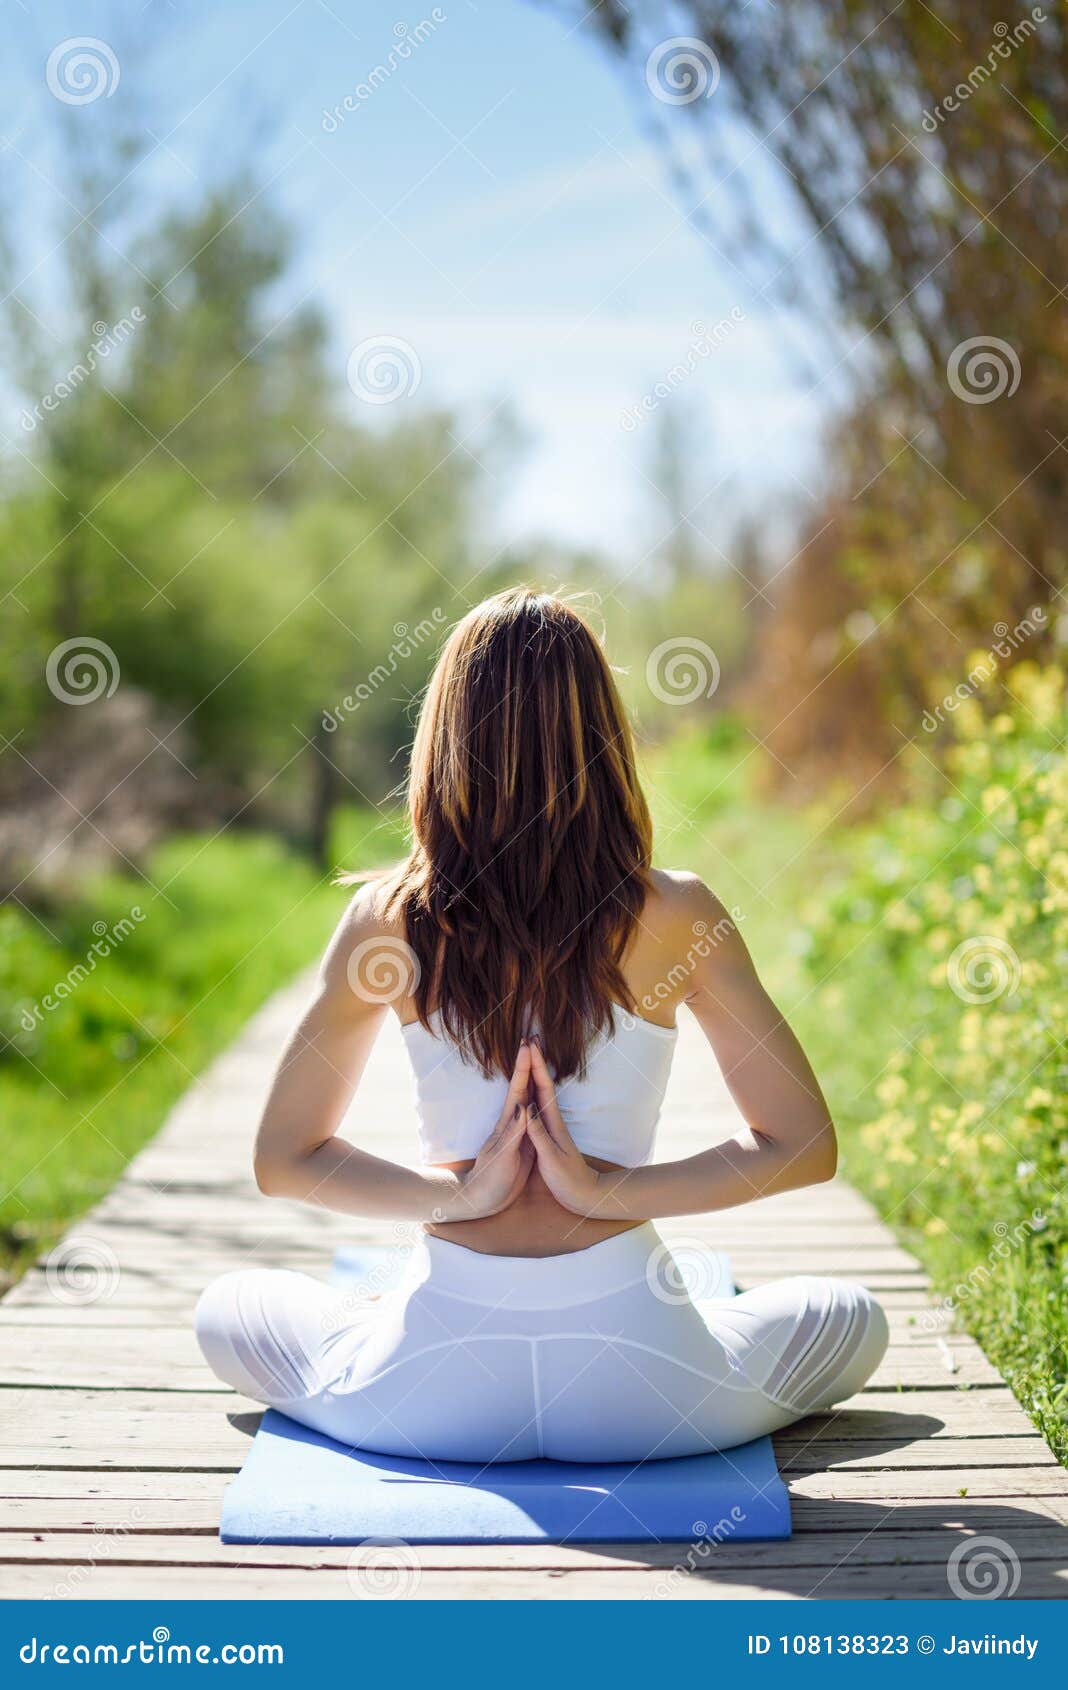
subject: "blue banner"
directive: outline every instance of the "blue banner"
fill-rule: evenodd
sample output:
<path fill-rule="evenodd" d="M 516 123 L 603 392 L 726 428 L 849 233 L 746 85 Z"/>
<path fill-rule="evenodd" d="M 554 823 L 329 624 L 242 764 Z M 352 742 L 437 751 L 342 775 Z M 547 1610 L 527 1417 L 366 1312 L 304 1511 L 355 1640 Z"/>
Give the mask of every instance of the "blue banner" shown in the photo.
<path fill-rule="evenodd" d="M 152 1673 L 159 1684 L 171 1670 L 245 1682 L 252 1673 L 272 1685 L 334 1683 L 390 1685 L 418 1674 L 421 1686 L 506 1686 L 508 1690 L 570 1690 L 571 1686 L 642 1683 L 736 1680 L 750 1690 L 763 1686 L 856 1683 L 858 1672 L 897 1683 L 1016 1682 L 1039 1685 L 1063 1683 L 1068 1624 L 1063 1604 L 1056 1602 L 788 1601 L 555 1601 L 546 1603 L 472 1600 L 455 1603 L 354 1599 L 352 1604 L 336 1601 L 148 1601 L 80 1602 L 10 1601 L 0 1606 L 0 1656 L 4 1682 L 29 1686 L 63 1679 Z"/>

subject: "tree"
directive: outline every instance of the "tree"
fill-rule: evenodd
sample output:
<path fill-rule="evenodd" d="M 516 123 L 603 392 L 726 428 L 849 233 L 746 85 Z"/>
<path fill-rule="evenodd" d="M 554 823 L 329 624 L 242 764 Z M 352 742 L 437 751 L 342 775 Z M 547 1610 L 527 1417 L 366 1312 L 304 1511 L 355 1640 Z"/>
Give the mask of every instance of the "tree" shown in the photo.
<path fill-rule="evenodd" d="M 1005 22 L 997 0 L 907 0 L 891 8 L 869 0 L 801 0 L 787 8 L 741 7 L 724 0 L 700 0 L 636 9 L 618 0 L 600 0 L 588 23 L 627 63 L 646 114 L 658 130 L 693 218 L 738 252 L 766 297 L 806 301 L 816 335 L 829 299 L 848 344 L 843 354 L 824 351 L 818 383 L 848 370 L 853 395 L 833 442 L 836 494 L 811 531 L 831 535 L 804 553 L 805 588 L 827 607 L 827 634 L 840 633 L 843 617 L 878 607 L 875 622 L 895 703 L 908 705 L 921 674 L 941 665 L 947 631 L 959 655 L 1001 614 L 1015 622 L 1035 604 L 1050 606 L 1068 580 L 1065 541 L 1068 465 L 1063 439 L 1067 323 L 1061 295 L 1068 267 L 1068 155 L 1060 143 L 1068 110 L 1068 29 L 1062 7 L 1039 6 Z M 770 195 L 751 196 L 738 217 L 731 194 L 772 156 L 796 215 L 785 220 Z M 780 229 L 791 224 L 809 232 L 784 244 Z"/>

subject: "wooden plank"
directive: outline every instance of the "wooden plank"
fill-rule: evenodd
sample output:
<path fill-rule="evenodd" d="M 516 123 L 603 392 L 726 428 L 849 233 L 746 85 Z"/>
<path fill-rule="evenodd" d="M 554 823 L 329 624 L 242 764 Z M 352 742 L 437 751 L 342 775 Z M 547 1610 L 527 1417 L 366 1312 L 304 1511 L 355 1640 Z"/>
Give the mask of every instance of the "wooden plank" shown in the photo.
<path fill-rule="evenodd" d="M 814 1434 L 802 1443 L 777 1437 L 774 1444 L 783 1477 L 802 1472 L 849 1469 L 868 1470 L 962 1467 L 992 1468 L 1047 1467 L 1063 1478 L 1063 1494 L 1068 1496 L 1068 1478 L 1041 1437 L 994 1438 L 889 1439 L 845 1440 Z"/>
<path fill-rule="evenodd" d="M 942 1565 L 956 1547 L 969 1541 L 969 1534 L 948 1527 L 930 1532 L 918 1552 L 912 1534 L 891 1528 L 881 1533 L 826 1534 L 785 1542 L 714 1543 L 708 1539 L 692 1544 L 623 1543 L 608 1545 L 420 1545 L 397 1551 L 398 1565 L 410 1557 L 424 1570 L 485 1570 L 646 1572 L 704 1565 L 717 1572 L 782 1568 L 836 1568 L 847 1555 L 852 1567 L 895 1566 L 908 1555 L 912 1564 Z M 0 1565 L 22 1562 L 121 1566 L 144 1564 L 207 1567 L 360 1567 L 374 1562 L 376 1553 L 356 1545 L 225 1545 L 209 1534 L 147 1533 L 135 1525 L 108 1531 L 0 1531 Z M 1068 1570 L 1068 1531 L 1049 1522 L 1015 1526 L 1010 1547 L 1021 1563 L 1048 1563 L 1050 1568 Z"/>
<path fill-rule="evenodd" d="M 232 1475 L 178 1470 L 169 1471 L 12 1469 L 0 1471 L 0 1512 L 11 1529 L 31 1524 L 33 1529 L 119 1529 L 172 1533 L 184 1531 L 217 1536 L 221 1497 Z M 795 1535 L 787 1547 L 802 1543 L 812 1534 L 865 1533 L 890 1523 L 920 1546 L 929 1531 L 951 1530 L 962 1533 L 991 1533 L 1012 1538 L 1023 1528 L 1052 1524 L 1059 1532 L 1068 1527 L 1068 1501 L 1062 1496 L 1015 1496 L 1008 1500 L 976 1496 L 940 1498 L 880 1498 L 806 1497 L 794 1487 L 791 1503 Z"/>
<path fill-rule="evenodd" d="M 787 1477 L 790 1494 L 811 1498 L 863 1499 L 876 1502 L 887 1499 L 924 1498 L 954 1499 L 1010 1497 L 1065 1497 L 1064 1468 L 1044 1466 L 1036 1467 L 967 1467 L 926 1469 L 921 1467 L 855 1471 L 846 1468 Z"/>
<path fill-rule="evenodd" d="M 77 1562 L 57 1563 L 26 1562 L 5 1567 L 5 1594 L 9 1597 L 104 1599 L 166 1595 L 169 1599 L 374 1600 L 386 1595 L 416 1600 L 515 1599 L 586 1600 L 704 1600 L 817 1599 L 826 1596 L 832 1580 L 836 1597 L 891 1601 L 909 1598 L 957 1599 L 938 1569 L 926 1563 L 898 1564 L 888 1590 L 887 1567 L 846 1564 L 824 1568 L 763 1568 L 749 1580 L 727 1568 L 700 1566 L 694 1569 L 509 1569 L 438 1570 L 404 1562 L 391 1573 L 365 1571 L 358 1563 L 351 1567 L 307 1566 L 256 1567 L 244 1565 L 202 1567 L 167 1564 L 92 1565 Z M 1068 1574 L 1039 1561 L 1022 1566 L 1019 1586 L 1009 1599 L 1063 1600 L 1068 1589 Z"/>
<path fill-rule="evenodd" d="M 116 1598 L 186 1600 L 373 1600 L 383 1595 L 380 1580 L 350 1578 L 348 1569 L 298 1568 L 262 1569 L 235 1567 L 226 1570 L 146 1565 L 86 1567 L 77 1563 L 47 1565 L 26 1563 L 4 1568 L 4 1595 L 10 1598 L 111 1600 Z M 653 1582 L 664 1574 L 647 1573 L 647 1590 L 636 1587 L 633 1573 L 600 1574 L 501 1570 L 489 1577 L 483 1569 L 472 1572 L 420 1572 L 406 1593 L 419 1600 L 516 1599 L 634 1600 L 661 1595 L 670 1599 L 758 1599 L 769 1593 L 761 1586 L 732 1580 L 718 1585 L 706 1578 L 682 1577 L 660 1592 Z M 806 1595 L 804 1573 L 795 1576 L 801 1588 L 774 1592 L 785 1599 Z"/>

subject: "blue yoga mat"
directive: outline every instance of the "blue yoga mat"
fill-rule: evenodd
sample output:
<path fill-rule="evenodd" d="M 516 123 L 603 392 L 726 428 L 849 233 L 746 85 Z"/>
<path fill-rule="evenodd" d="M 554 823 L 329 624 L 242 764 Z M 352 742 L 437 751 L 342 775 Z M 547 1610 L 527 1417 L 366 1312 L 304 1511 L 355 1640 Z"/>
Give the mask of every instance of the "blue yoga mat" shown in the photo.
<path fill-rule="evenodd" d="M 629 1464 L 582 1464 L 543 1460 L 483 1465 L 392 1457 L 351 1449 L 269 1409 L 256 1435 L 243 1469 L 224 1497 L 220 1535 L 223 1542 L 310 1544 L 325 1542 L 353 1544 L 384 1538 L 412 1543 L 657 1542 L 731 1541 L 788 1538 L 791 1530 L 788 1496 L 767 1437 L 726 1452 Z M 386 1291 L 403 1270 L 403 1254 L 355 1247 L 337 1252 L 332 1282 Z M 734 1294 L 727 1261 L 719 1258 L 724 1296 Z"/>

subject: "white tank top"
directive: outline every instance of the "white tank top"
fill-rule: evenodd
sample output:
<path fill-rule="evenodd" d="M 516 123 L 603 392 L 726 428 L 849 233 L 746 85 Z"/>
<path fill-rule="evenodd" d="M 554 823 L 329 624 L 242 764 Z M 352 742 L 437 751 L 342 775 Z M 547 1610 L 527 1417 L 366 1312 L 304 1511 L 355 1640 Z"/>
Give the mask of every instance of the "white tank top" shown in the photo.
<path fill-rule="evenodd" d="M 573 1076 L 557 1087 L 557 1100 L 565 1123 L 582 1154 L 627 1167 L 637 1167 L 650 1159 L 677 1038 L 677 1028 L 665 1028 L 616 1008 L 614 1034 L 596 1037 L 588 1051 L 585 1078 Z M 402 1027 L 414 1075 L 422 1163 L 439 1164 L 474 1159 L 499 1118 L 509 1084 L 504 1076 L 487 1077 L 439 1030 L 436 1012 L 430 1018 L 433 1031 L 416 1021 Z"/>

